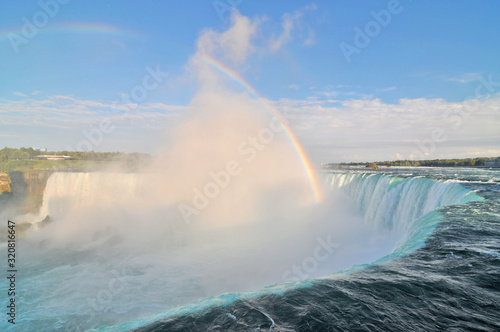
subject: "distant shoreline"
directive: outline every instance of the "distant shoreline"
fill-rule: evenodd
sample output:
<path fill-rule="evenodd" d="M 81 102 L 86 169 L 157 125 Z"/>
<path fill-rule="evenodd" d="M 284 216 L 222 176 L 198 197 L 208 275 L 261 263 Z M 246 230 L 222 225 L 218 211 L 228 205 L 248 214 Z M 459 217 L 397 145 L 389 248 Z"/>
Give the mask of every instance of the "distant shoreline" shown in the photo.
<path fill-rule="evenodd" d="M 399 167 L 418 168 L 470 168 L 491 169 L 499 169 L 500 167 L 498 166 L 392 166 L 378 165 L 378 169 L 387 169 Z M 350 168 L 365 169 L 375 169 L 366 166 L 360 165 L 339 165 L 339 167 L 328 167 L 324 165 L 320 167 L 323 169 L 346 169 Z M 333 164 L 329 164 L 327 165 L 331 165 Z"/>
<path fill-rule="evenodd" d="M 354 166 L 364 167 L 373 169 L 377 169 L 380 167 L 465 167 L 488 168 L 500 168 L 500 158 L 490 157 L 479 157 L 477 158 L 449 159 L 419 160 L 403 160 L 387 161 L 365 162 L 350 162 L 321 164 L 321 168 L 332 169 Z"/>

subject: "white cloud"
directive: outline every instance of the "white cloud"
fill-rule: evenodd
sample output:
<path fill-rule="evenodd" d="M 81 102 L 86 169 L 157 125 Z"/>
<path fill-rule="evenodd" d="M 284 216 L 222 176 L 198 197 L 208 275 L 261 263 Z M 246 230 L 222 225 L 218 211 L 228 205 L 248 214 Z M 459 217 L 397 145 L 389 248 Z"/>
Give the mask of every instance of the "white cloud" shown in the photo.
<path fill-rule="evenodd" d="M 452 77 L 445 78 L 446 81 L 448 81 L 460 83 L 467 83 L 479 80 L 482 76 L 482 74 L 480 73 L 476 73 L 472 72 L 474 73 L 467 73 L 460 75 Z"/>
<path fill-rule="evenodd" d="M 21 97 L 26 97 L 26 94 L 16 91 L 11 93 L 13 93 L 13 95 Z"/>
<path fill-rule="evenodd" d="M 304 145 L 308 147 L 313 160 L 320 162 L 343 161 L 354 160 L 357 154 L 359 160 L 372 160 L 409 159 L 411 155 L 428 158 L 442 158 L 452 156 L 460 157 L 475 152 L 479 155 L 492 155 L 491 151 L 498 150 L 500 119 L 500 97 L 495 99 L 479 100 L 460 102 L 448 102 L 442 99 L 402 99 L 397 103 L 390 104 L 377 99 L 351 99 L 338 102 L 314 99 L 302 100 L 281 99 L 273 104 L 280 110 L 286 109 L 286 119 Z"/>
<path fill-rule="evenodd" d="M 133 113 L 128 105 L 123 103 L 107 103 L 96 101 L 79 99 L 71 96 L 56 95 L 52 96 L 45 100 L 25 99 L 21 101 L 12 101 L 0 100 L 0 112 L 2 116 L 0 120 L 0 125 L 11 126 L 17 130 L 23 127 L 34 127 L 63 128 L 75 130 L 79 130 L 84 125 L 97 123 L 104 118 L 125 123 L 125 122 L 133 118 L 135 127 L 139 129 L 146 126 L 150 122 L 165 121 L 173 116 L 181 114 L 185 111 L 186 107 L 175 105 L 168 105 L 160 103 L 151 103 L 136 105 Z"/>
<path fill-rule="evenodd" d="M 243 16 L 235 9 L 232 13 L 231 18 L 232 26 L 224 32 L 220 33 L 210 29 L 204 31 L 198 40 L 197 49 L 197 53 L 202 56 L 206 55 L 220 59 L 227 59 L 236 64 L 244 62 L 249 54 L 253 51 L 254 47 L 251 43 L 251 39 L 256 35 L 259 20 L 252 21 L 247 17 Z"/>
<path fill-rule="evenodd" d="M 165 129 L 172 125 L 173 121 L 186 112 L 187 107 L 160 103 L 147 103 L 136 105 L 128 105 L 124 102 L 115 103 L 81 99 L 73 96 L 57 95 L 41 100 L 26 98 L 21 101 L 16 101 L 0 99 L 0 131 L 4 134 L 2 138 L 2 145 L 14 147 L 21 145 L 30 146 L 38 144 L 48 147 L 53 150 L 78 149 L 78 143 L 88 139 L 88 133 L 94 131 L 103 120 L 110 124 L 116 129 L 111 133 L 102 134 L 102 142 L 93 146 L 96 151 L 139 151 L 152 152 L 165 134 Z"/>
<path fill-rule="evenodd" d="M 302 45 L 305 46 L 310 46 L 314 44 L 315 44 L 315 34 L 313 30 L 311 29 L 309 29 L 308 34 L 308 36 L 304 41 Z"/>
<path fill-rule="evenodd" d="M 395 103 L 386 103 L 378 99 L 325 100 L 314 97 L 303 99 L 283 99 L 276 101 L 266 100 L 279 110 L 316 162 L 360 160 L 384 160 L 418 158 L 458 158 L 472 156 L 499 156 L 500 97 L 459 102 L 448 102 L 442 99 L 402 99 Z M 41 100 L 27 98 L 20 101 L 0 100 L 0 125 L 5 141 L 18 132 L 30 132 L 33 141 L 49 137 L 38 132 L 50 129 L 50 136 L 73 145 L 83 138 L 83 130 L 91 128 L 105 118 L 123 132 L 115 138 L 111 133 L 107 142 L 117 141 L 117 145 L 131 135 L 160 134 L 173 119 L 186 112 L 186 106 L 151 103 L 138 105 L 133 113 L 124 102 L 116 104 L 82 99 L 72 96 L 57 95 Z M 435 139 L 437 134 L 446 139 Z M 418 147 L 424 145 L 424 151 Z"/>
<path fill-rule="evenodd" d="M 294 25 L 292 16 L 289 14 L 285 14 L 283 17 L 283 24 L 282 22 L 283 31 L 280 36 L 276 39 L 272 40 L 271 41 L 270 47 L 271 51 L 275 51 L 279 50 L 282 46 L 283 44 L 287 43 L 291 39 L 290 35 Z"/>
<path fill-rule="evenodd" d="M 311 27 L 304 23 L 302 19 L 305 14 L 309 12 L 317 9 L 315 5 L 311 5 L 303 8 L 292 13 L 287 13 L 282 16 L 282 31 L 280 35 L 276 37 L 271 39 L 269 47 L 272 52 L 274 52 L 282 48 L 286 44 L 292 40 L 292 31 L 297 30 L 299 35 L 303 35 L 302 36 L 304 40 L 302 44 L 304 46 L 309 46 L 315 43 L 315 36 L 314 32 Z M 303 37 L 304 33 L 307 36 Z"/>

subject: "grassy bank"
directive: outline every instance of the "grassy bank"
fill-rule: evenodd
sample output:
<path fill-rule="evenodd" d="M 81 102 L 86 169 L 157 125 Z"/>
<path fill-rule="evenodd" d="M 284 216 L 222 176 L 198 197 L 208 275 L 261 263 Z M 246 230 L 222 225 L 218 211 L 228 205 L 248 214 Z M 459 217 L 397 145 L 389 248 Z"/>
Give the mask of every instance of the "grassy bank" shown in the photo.
<path fill-rule="evenodd" d="M 8 173 L 15 171 L 25 172 L 31 170 L 71 171 L 95 171 L 108 169 L 114 167 L 129 171 L 135 171 L 151 162 L 151 156 L 147 154 L 139 153 L 103 152 L 73 152 L 69 151 L 51 152 L 43 152 L 28 148 L 15 149 L 6 147 L 0 150 L 0 171 Z M 71 160 L 39 160 L 38 155 L 62 155 L 71 157 Z"/>
<path fill-rule="evenodd" d="M 15 171 L 19 171 L 26 172 L 32 170 L 41 170 L 64 171 L 92 171 L 105 169 L 117 164 L 117 161 L 97 161 L 75 160 L 8 160 L 0 162 L 0 171 L 8 173 Z"/>

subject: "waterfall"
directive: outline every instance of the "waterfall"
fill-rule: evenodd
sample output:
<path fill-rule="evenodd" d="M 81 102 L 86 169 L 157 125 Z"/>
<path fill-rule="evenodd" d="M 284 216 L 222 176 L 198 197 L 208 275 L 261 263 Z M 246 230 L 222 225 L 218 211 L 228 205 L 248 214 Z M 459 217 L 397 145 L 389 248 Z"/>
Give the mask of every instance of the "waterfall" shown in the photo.
<path fill-rule="evenodd" d="M 89 173 L 57 172 L 52 174 L 48 180 L 44 193 L 42 206 L 40 210 L 40 215 L 43 219 L 47 215 L 53 218 L 63 217 L 73 211 L 80 211 L 90 208 L 94 209 L 99 208 L 103 209 L 116 206 L 126 206 L 127 201 L 134 199 L 138 193 L 138 185 L 140 184 L 139 175 L 134 173 Z"/>
<path fill-rule="evenodd" d="M 391 257 L 406 254 L 424 244 L 425 240 L 441 219 L 441 215 L 436 210 L 442 207 L 470 202 L 484 200 L 480 196 L 457 183 L 441 181 L 420 177 L 405 178 L 373 173 L 335 173 L 327 175 L 326 180 L 332 190 L 339 190 L 347 195 L 358 210 L 362 213 L 366 223 L 379 232 L 387 232 L 395 234 L 400 240 Z"/>

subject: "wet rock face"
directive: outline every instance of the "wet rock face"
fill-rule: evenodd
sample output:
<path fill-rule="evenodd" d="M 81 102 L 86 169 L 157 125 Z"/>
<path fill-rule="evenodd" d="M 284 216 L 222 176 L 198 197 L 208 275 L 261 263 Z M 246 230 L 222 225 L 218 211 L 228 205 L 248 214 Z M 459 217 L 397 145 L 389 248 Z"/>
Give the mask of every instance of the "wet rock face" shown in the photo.
<path fill-rule="evenodd" d="M 12 181 L 12 189 L 13 193 L 35 195 L 42 193 L 45 187 L 46 183 L 48 179 L 52 173 L 52 171 L 37 170 L 33 171 L 27 171 L 25 172 L 15 171 L 10 174 Z"/>
<path fill-rule="evenodd" d="M 11 180 L 7 173 L 1 172 L 0 173 L 0 192 L 11 192 L 11 186 L 10 188 Z"/>
<path fill-rule="evenodd" d="M 53 171 L 35 170 L 33 171 L 28 171 L 24 172 L 16 171 L 10 173 L 11 183 L 10 185 L 14 201 L 20 203 L 20 213 L 36 212 L 41 205 L 43 198 L 43 193 L 48 179 Z"/>

